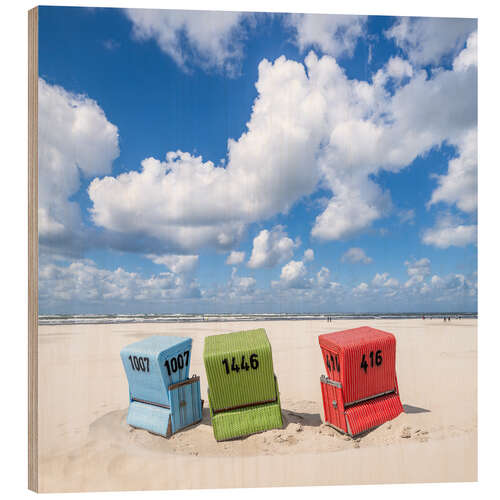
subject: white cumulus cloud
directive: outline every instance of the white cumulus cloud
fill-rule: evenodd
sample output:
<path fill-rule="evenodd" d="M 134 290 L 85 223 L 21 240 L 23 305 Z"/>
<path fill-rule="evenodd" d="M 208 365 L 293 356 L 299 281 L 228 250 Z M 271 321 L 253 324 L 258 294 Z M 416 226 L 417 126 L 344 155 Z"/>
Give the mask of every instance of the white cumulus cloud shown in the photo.
<path fill-rule="evenodd" d="M 153 302 L 158 303 L 169 302 L 181 299 L 200 297 L 200 291 L 196 282 L 174 273 L 163 273 L 146 277 L 134 272 L 129 272 L 119 267 L 114 270 L 100 268 L 93 261 L 76 261 L 67 266 L 51 264 L 41 266 L 39 273 L 39 290 L 41 303 L 48 307 L 63 303 L 94 305 L 106 301 L 112 304 L 128 304 L 137 302 Z"/>
<path fill-rule="evenodd" d="M 303 260 L 304 262 L 313 261 L 314 259 L 314 250 L 309 248 L 310 249 L 306 249 L 304 253 Z"/>
<path fill-rule="evenodd" d="M 244 261 L 245 257 L 245 252 L 243 251 L 231 251 L 226 259 L 226 264 L 231 265 L 236 265 L 240 264 Z"/>
<path fill-rule="evenodd" d="M 352 56 L 358 40 L 362 36 L 365 24 L 367 19 L 366 16 L 342 15 L 304 14 L 290 14 L 287 18 L 287 24 L 296 30 L 296 42 L 300 50 L 304 51 L 310 48 L 315 48 L 320 49 L 323 53 L 338 57 L 344 55 Z"/>
<path fill-rule="evenodd" d="M 256 88 L 258 92 L 246 130 L 237 140 L 228 139 L 228 162 L 216 166 L 211 162 L 181 151 L 167 153 L 165 162 L 150 157 L 143 161 L 141 170 L 94 180 L 88 191 L 93 204 L 91 213 L 96 224 L 114 231 L 155 237 L 183 252 L 193 252 L 206 245 L 228 250 L 236 245 L 248 224 L 265 220 L 279 213 L 286 214 L 295 203 L 314 192 L 320 184 L 330 195 L 325 207 L 315 220 L 311 234 L 321 240 L 347 239 L 368 228 L 373 222 L 389 213 L 392 208 L 390 193 L 377 184 L 374 176 L 382 170 L 396 173 L 411 163 L 416 157 L 445 142 L 456 147 L 466 157 L 465 138 L 477 127 L 477 66 L 472 63 L 465 68 L 436 71 L 430 77 L 425 70 L 414 70 L 407 82 L 390 92 L 386 86 L 391 75 L 410 75 L 407 70 L 387 64 L 374 75 L 371 83 L 349 79 L 333 57 L 324 56 L 320 59 L 311 51 L 303 64 L 281 57 L 272 62 L 261 60 Z"/>
<path fill-rule="evenodd" d="M 169 55 L 182 69 L 189 70 L 194 65 L 207 69 L 223 70 L 230 75 L 237 73 L 239 62 L 243 55 L 243 46 L 241 42 L 244 33 L 241 23 L 246 14 L 233 12 L 165 10 L 127 9 L 126 14 L 133 24 L 133 37 L 139 41 L 154 40 L 162 51 Z"/>
<path fill-rule="evenodd" d="M 231 278 L 229 281 L 229 287 L 230 293 L 233 297 L 233 299 L 235 295 L 241 296 L 242 295 L 249 295 L 253 294 L 256 288 L 256 281 L 254 277 L 248 276 L 242 277 L 237 275 L 237 269 L 235 266 L 232 270 Z"/>
<path fill-rule="evenodd" d="M 372 284 L 375 286 L 383 286 L 384 284 L 387 280 L 389 276 L 389 273 L 385 272 L 386 273 L 377 273 L 374 278 L 373 277 Z"/>
<path fill-rule="evenodd" d="M 437 64 L 441 61 L 442 57 L 450 54 L 455 55 L 461 50 L 469 34 L 477 29 L 477 21 L 473 19 L 429 18 L 405 18 L 398 19 L 384 34 L 389 38 L 393 38 L 396 44 L 404 50 L 412 63 L 420 65 L 431 64 Z"/>
<path fill-rule="evenodd" d="M 424 244 L 431 245 L 443 249 L 453 246 L 463 247 L 469 244 L 477 243 L 477 224 L 464 224 L 458 219 L 447 214 L 439 216 L 435 226 L 427 229 L 423 232 L 421 240 Z"/>
<path fill-rule="evenodd" d="M 363 282 L 360 283 L 360 284 L 356 286 L 353 290 L 353 294 L 355 295 L 364 294 L 369 292 L 369 286 L 367 283 Z"/>
<path fill-rule="evenodd" d="M 407 288 L 423 283 L 424 279 L 430 274 L 430 260 L 427 258 L 422 258 L 418 260 L 411 260 L 405 261 L 405 265 L 407 268 L 407 272 L 409 276 L 409 280 L 405 283 L 405 287 Z"/>
<path fill-rule="evenodd" d="M 168 255 L 147 255 L 155 264 L 159 264 L 164 265 L 170 270 L 175 273 L 180 274 L 189 273 L 193 271 L 196 267 L 198 263 L 199 255 L 179 255 L 172 254 Z"/>
<path fill-rule="evenodd" d="M 289 259 L 293 256 L 293 251 L 299 244 L 288 237 L 282 226 L 278 225 L 270 230 L 264 229 L 254 238 L 252 252 L 247 265 L 251 268 L 272 267 Z"/>
<path fill-rule="evenodd" d="M 451 205 L 455 204 L 460 210 L 470 213 L 477 209 L 477 130 L 473 129 L 468 132 L 458 146 L 458 156 L 448 162 L 448 171 L 445 175 L 437 176 L 438 186 L 433 192 L 430 200 L 428 206 L 442 202 Z"/>
<path fill-rule="evenodd" d="M 72 93 L 59 86 L 50 84 L 40 77 L 38 83 L 38 110 L 39 208 L 39 233 L 41 246 L 47 245 L 51 248 L 50 252 L 59 251 L 66 252 L 79 251 L 71 245 L 85 245 L 79 204 L 68 199 L 80 189 L 80 177 L 91 178 L 97 175 L 111 172 L 113 160 L 119 155 L 118 128 L 108 121 L 106 115 L 96 101 L 85 95 Z"/>
<path fill-rule="evenodd" d="M 307 288 L 311 286 L 311 282 L 306 278 L 307 274 L 307 270 L 305 265 L 303 261 L 296 261 L 292 260 L 284 266 L 281 271 L 279 285 L 284 288 L 291 289 L 291 288 L 298 289 Z"/>
<path fill-rule="evenodd" d="M 366 255 L 363 249 L 356 247 L 352 247 L 343 254 L 341 258 L 341 262 L 345 262 L 358 263 L 369 264 L 374 260 Z"/>

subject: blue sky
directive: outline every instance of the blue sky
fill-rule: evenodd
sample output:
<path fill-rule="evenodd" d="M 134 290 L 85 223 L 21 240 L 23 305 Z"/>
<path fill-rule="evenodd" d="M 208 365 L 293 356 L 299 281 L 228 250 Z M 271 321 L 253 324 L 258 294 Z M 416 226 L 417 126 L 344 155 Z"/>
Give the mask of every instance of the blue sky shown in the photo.
<path fill-rule="evenodd" d="M 39 16 L 39 167 L 40 313 L 210 312 L 477 311 L 477 25 L 475 20 L 311 15 L 283 15 L 42 7 Z"/>

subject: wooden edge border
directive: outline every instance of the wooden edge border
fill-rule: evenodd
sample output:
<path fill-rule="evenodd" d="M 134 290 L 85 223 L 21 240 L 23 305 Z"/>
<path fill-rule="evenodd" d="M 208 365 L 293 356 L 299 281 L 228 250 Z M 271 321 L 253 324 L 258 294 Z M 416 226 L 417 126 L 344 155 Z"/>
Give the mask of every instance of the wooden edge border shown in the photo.
<path fill-rule="evenodd" d="M 28 488 L 37 492 L 39 487 L 38 474 L 38 8 L 36 7 L 28 11 Z"/>

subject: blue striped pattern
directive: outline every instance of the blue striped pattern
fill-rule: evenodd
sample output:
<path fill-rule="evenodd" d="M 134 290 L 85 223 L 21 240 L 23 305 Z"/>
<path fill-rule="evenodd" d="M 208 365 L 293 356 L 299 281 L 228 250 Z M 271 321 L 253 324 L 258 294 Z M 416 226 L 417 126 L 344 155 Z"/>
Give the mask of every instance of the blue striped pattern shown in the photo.
<path fill-rule="evenodd" d="M 173 433 L 202 419 L 202 413 L 200 387 L 200 383 L 199 380 L 193 383 L 181 386 L 170 391 L 172 418 L 172 433 Z"/>
<path fill-rule="evenodd" d="M 183 337 L 153 336 L 146 339 L 124 347 L 120 353 L 129 384 L 131 398 L 163 405 L 170 406 L 168 391 L 169 385 L 185 380 L 189 377 L 192 339 Z M 177 357 L 186 351 L 190 352 L 187 365 L 182 370 L 178 370 L 169 376 L 165 367 L 165 361 Z M 149 358 L 149 372 L 134 369 L 130 360 L 134 358 Z"/>
<path fill-rule="evenodd" d="M 124 347 L 120 353 L 129 384 L 130 403 L 127 422 L 131 426 L 144 429 L 159 435 L 166 436 L 194 423 L 200 421 L 202 417 L 202 406 L 199 380 L 173 389 L 168 388 L 173 384 L 186 381 L 189 377 L 192 338 L 161 336 L 153 336 L 146 339 Z"/>
<path fill-rule="evenodd" d="M 131 401 L 128 412 L 127 419 L 127 423 L 132 426 L 138 428 L 145 429 L 153 433 L 166 437 L 168 432 L 168 426 L 171 414 L 169 409 L 156 406 L 135 401 Z"/>

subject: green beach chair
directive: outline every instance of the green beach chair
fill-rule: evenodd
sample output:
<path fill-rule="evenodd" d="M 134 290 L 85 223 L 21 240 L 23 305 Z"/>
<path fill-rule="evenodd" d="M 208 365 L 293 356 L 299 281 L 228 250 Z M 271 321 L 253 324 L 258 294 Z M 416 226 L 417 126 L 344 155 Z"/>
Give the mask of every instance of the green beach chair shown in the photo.
<path fill-rule="evenodd" d="M 209 336 L 205 337 L 204 350 L 204 361 L 208 382 L 208 397 L 212 424 L 216 440 L 220 441 L 241 437 L 270 429 L 283 427 L 280 403 L 278 385 L 273 369 L 271 346 L 264 329 L 245 331 Z"/>

